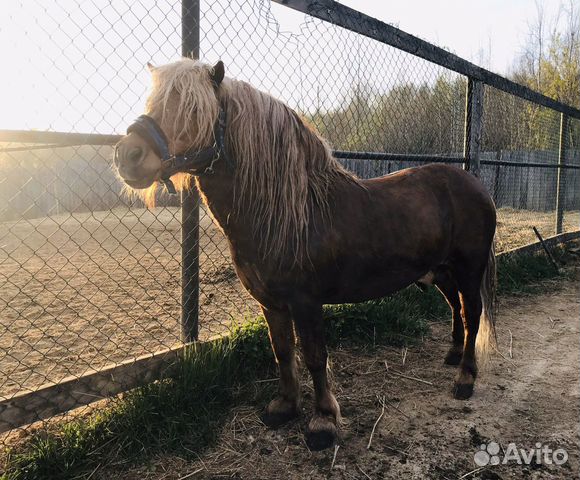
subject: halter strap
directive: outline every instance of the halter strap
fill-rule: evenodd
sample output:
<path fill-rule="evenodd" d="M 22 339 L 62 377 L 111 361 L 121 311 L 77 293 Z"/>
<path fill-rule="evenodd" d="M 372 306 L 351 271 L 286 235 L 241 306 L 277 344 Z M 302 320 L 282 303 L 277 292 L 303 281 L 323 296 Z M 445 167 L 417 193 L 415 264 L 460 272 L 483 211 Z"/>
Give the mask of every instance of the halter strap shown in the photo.
<path fill-rule="evenodd" d="M 157 122 L 151 117 L 147 115 L 140 115 L 127 129 L 127 134 L 134 132 L 141 136 L 162 160 L 161 175 L 160 180 L 170 194 L 176 194 L 176 190 L 170 177 L 176 173 L 180 172 L 198 175 L 210 175 L 214 173 L 213 165 L 222 157 L 229 163 L 225 148 L 225 132 L 226 114 L 224 109 L 220 107 L 218 117 L 213 131 L 214 142 L 211 146 L 198 150 L 191 149 L 179 154 L 170 154 L 167 138 Z M 200 173 L 200 167 L 204 167 Z"/>

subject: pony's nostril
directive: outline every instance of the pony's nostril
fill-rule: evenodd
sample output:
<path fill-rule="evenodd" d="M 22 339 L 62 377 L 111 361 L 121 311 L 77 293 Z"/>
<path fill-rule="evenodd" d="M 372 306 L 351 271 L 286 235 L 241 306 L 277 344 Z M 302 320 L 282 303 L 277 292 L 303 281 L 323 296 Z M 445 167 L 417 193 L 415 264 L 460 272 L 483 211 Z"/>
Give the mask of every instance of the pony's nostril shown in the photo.
<path fill-rule="evenodd" d="M 117 144 L 114 148 L 113 159 L 114 165 L 118 168 L 120 164 L 119 151 L 119 147 Z"/>
<path fill-rule="evenodd" d="M 135 147 L 129 151 L 127 157 L 128 161 L 131 163 L 135 164 L 139 163 L 143 155 L 143 149 L 140 147 Z"/>

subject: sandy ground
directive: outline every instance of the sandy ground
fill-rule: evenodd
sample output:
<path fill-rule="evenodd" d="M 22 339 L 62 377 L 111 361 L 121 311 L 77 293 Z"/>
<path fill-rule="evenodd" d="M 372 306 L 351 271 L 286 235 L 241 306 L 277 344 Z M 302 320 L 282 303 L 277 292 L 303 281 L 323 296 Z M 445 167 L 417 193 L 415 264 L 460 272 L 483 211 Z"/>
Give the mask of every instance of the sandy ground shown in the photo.
<path fill-rule="evenodd" d="M 57 216 L 0 224 L 0 398 L 72 375 L 80 375 L 89 368 L 96 368 L 180 344 L 181 256 L 179 209 L 167 208 L 152 211 L 119 209 L 110 211 Z M 239 284 L 231 263 L 225 238 L 202 211 L 200 226 L 200 338 L 207 338 L 224 333 L 232 324 L 257 307 Z"/>
<path fill-rule="evenodd" d="M 455 479 L 474 478 L 491 480 L 510 479 L 571 479 L 579 476 L 579 384 L 578 371 L 580 360 L 579 319 L 580 309 L 578 281 L 555 284 L 550 293 L 502 300 L 498 320 L 499 346 L 504 358 L 496 354 L 478 380 L 474 396 L 468 401 L 453 400 L 450 393 L 455 369 L 441 364 L 449 341 L 448 325 L 434 323 L 430 336 L 420 345 L 407 349 L 382 348 L 368 353 L 348 349 L 332 352 L 335 389 L 346 421 L 338 449 L 315 453 L 308 451 L 303 441 L 303 433 L 312 403 L 312 384 L 304 384 L 305 404 L 303 417 L 276 431 L 269 430 L 258 421 L 259 406 L 240 405 L 231 412 L 217 445 L 193 462 L 174 456 L 161 456 L 142 466 L 128 471 L 97 471 L 92 478 L 133 480 L 218 479 Z M 569 459 L 563 466 L 547 465 L 543 460 L 526 465 L 511 461 L 504 465 L 480 467 L 474 463 L 474 454 L 491 441 L 499 443 L 500 460 L 513 442 L 520 449 L 534 449 L 537 442 L 555 449 L 566 449 Z M 399 372 L 413 379 L 404 378 L 391 372 Z"/>
<path fill-rule="evenodd" d="M 0 398 L 35 388 L 47 382 L 56 382 L 69 375 L 82 375 L 88 368 L 96 368 L 176 345 L 180 340 L 180 222 L 178 208 L 147 210 L 120 208 L 112 211 L 62 215 L 0 224 Z M 200 229 L 200 338 L 205 339 L 224 333 L 234 321 L 257 312 L 257 305 L 245 292 L 234 275 L 225 238 L 202 211 Z M 526 212 L 503 209 L 499 212 L 498 251 L 536 241 L 530 226 L 536 225 L 545 236 L 552 235 L 554 220 L 554 212 Z M 579 212 L 565 212 L 566 229 L 578 228 Z"/>

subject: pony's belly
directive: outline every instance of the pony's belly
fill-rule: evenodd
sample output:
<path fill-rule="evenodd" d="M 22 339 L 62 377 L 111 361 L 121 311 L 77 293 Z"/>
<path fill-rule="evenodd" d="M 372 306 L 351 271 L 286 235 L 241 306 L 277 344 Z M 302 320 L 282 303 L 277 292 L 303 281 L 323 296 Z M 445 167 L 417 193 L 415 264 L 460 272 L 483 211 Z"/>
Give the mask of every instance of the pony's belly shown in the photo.
<path fill-rule="evenodd" d="M 423 275 L 420 273 L 415 273 L 403 275 L 395 275 L 388 273 L 383 276 L 362 276 L 357 278 L 353 278 L 349 281 L 336 285 L 323 296 L 322 303 L 328 304 L 349 303 L 356 303 L 379 298 L 389 295 L 407 287 L 417 281 Z"/>

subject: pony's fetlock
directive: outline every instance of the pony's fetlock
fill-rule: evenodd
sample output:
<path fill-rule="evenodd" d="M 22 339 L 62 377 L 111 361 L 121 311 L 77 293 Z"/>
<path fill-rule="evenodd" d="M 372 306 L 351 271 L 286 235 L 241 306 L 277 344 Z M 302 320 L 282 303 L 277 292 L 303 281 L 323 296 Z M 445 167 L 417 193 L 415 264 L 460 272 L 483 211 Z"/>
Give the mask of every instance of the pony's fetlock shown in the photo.
<path fill-rule="evenodd" d="M 453 345 L 449 350 L 444 360 L 444 364 L 454 366 L 458 366 L 461 362 L 463 355 L 463 345 Z"/>
<path fill-rule="evenodd" d="M 338 425 L 340 425 L 342 419 L 339 405 L 334 395 L 328 390 L 327 394 L 316 402 L 316 414 L 325 416 L 327 415 L 333 417 Z"/>

